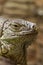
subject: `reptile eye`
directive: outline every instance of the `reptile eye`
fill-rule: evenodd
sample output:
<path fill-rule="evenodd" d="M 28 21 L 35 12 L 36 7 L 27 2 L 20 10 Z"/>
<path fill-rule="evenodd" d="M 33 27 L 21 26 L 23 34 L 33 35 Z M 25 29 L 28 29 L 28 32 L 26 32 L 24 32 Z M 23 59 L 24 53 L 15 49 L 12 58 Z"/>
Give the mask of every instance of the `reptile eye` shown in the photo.
<path fill-rule="evenodd" d="M 19 27 L 18 26 L 17 24 L 11 24 L 9 26 Z"/>
<path fill-rule="evenodd" d="M 17 27 L 19 26 L 15 25 L 13 26 Z"/>

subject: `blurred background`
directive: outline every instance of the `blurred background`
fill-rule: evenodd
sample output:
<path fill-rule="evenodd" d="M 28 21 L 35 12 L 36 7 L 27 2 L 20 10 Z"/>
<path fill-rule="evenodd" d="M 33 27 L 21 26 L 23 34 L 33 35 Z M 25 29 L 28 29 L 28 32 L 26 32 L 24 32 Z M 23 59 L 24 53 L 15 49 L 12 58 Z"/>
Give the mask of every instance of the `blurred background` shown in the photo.
<path fill-rule="evenodd" d="M 43 65 L 43 0 L 0 0 L 0 15 L 8 17 L 17 18 L 26 19 L 24 20 L 29 20 L 29 21 L 37 23 L 38 27 L 39 27 L 39 31 L 37 39 L 34 43 L 35 44 L 33 44 L 27 48 L 27 64 L 30 65 Z M 2 60 L 3 63 L 2 64 L 2 65 L 6 65 L 4 64 L 3 64 L 4 63 Z M 1 65 L 1 63 L 0 61 L 0 65 Z"/>

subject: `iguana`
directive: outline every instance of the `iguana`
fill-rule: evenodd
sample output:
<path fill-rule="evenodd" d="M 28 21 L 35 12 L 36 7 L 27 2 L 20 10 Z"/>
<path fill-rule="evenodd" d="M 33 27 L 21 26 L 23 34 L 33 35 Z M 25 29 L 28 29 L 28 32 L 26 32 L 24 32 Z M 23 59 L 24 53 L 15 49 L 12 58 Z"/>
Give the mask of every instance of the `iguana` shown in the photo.
<path fill-rule="evenodd" d="M 27 65 L 26 60 L 26 50 L 27 46 L 30 46 L 36 38 L 38 36 L 36 36 L 38 32 L 37 29 L 37 25 L 34 23 L 21 19 L 15 19 L 7 18 L 0 16 L 0 56 L 2 56 L 11 60 L 14 61 L 15 65 L 19 64 L 22 65 Z"/>

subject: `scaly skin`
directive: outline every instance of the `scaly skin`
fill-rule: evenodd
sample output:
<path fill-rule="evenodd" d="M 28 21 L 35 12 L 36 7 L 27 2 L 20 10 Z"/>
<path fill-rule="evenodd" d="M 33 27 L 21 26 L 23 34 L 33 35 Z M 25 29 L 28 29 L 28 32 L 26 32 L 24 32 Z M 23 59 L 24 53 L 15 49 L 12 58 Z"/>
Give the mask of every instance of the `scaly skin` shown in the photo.
<path fill-rule="evenodd" d="M 37 24 L 31 23 L 29 23 L 31 22 L 27 23 L 28 21 L 23 20 L 19 19 L 11 20 L 13 19 L 8 19 L 1 17 L 0 18 L 0 55 L 4 57 L 8 58 L 15 62 L 15 65 L 19 64 L 22 65 L 27 65 L 26 60 L 26 47 L 32 44 L 32 43 L 35 39 L 37 34 L 36 25 Z"/>

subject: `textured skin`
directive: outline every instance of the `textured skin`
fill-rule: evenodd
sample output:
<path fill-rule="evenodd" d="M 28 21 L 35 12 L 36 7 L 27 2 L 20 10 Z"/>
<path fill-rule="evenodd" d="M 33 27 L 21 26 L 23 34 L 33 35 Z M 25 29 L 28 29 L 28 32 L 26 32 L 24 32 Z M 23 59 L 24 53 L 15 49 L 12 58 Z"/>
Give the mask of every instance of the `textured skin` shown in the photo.
<path fill-rule="evenodd" d="M 14 60 L 15 65 L 19 64 L 22 65 L 27 65 L 26 62 L 26 47 L 30 45 L 34 40 L 36 37 L 37 33 L 36 28 L 36 24 L 32 23 L 28 22 L 30 23 L 26 23 L 29 21 L 26 22 L 25 20 L 17 19 L 13 20 L 11 19 L 7 19 L 3 17 L 0 17 L 0 55 L 2 55 L 4 57 L 11 59 L 13 62 Z"/>

